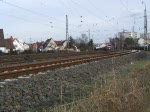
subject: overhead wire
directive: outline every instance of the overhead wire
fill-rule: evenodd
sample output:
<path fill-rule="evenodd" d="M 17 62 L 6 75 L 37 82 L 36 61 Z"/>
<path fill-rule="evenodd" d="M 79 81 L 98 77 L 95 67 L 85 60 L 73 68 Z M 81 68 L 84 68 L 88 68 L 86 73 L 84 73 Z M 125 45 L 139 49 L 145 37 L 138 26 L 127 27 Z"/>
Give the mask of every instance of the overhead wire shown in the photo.
<path fill-rule="evenodd" d="M 71 12 L 73 12 L 62 0 L 58 0 L 61 5 L 69 11 L 69 12 L 71 16 Z"/>
<path fill-rule="evenodd" d="M 64 22 L 65 24 L 65 21 L 62 21 L 58 19 L 51 17 L 48 15 L 44 14 L 34 11 L 31 10 L 17 5 L 4 1 L 0 0 L 1 1 L 6 4 L 13 6 L 26 11 L 34 14 L 39 15 L 44 17 L 53 19 L 53 20 L 61 22 L 60 23 Z M 72 0 L 70 0 L 71 3 L 85 10 L 89 13 L 93 15 L 97 18 L 103 20 L 92 11 L 87 8 L 86 8 L 82 5 Z M 75 10 L 72 11 L 73 10 L 69 7 L 68 9 L 68 7 L 64 2 L 63 4 L 63 1 L 61 0 L 63 5 L 64 4 L 65 4 L 64 6 L 64 8 L 65 6 L 68 11 L 72 12 Z M 129 10 L 128 6 L 126 6 L 122 0 L 120 0 L 123 6 L 128 10 Z M 43 23 L 36 21 L 34 21 L 32 22 L 37 23 L 49 26 L 51 25 Z M 92 4 L 90 5 L 94 7 L 95 5 L 89 0 L 88 1 Z M 76 11 L 78 15 L 82 15 L 80 14 L 78 14 L 77 10 L 74 11 Z M 86 23 L 87 22 L 85 18 L 81 18 L 84 19 L 85 19 Z M 18 18 L 18 17 L 13 16 L 16 18 Z M 22 20 L 25 18 L 19 18 L 22 19 Z M 27 21 L 29 21 L 28 19 Z M 105 21 L 104 19 L 103 21 Z M 75 24 L 74 26 L 76 26 Z M 96 10 L 96 7 L 95 8 Z"/>
<path fill-rule="evenodd" d="M 43 25 L 50 26 L 49 24 L 42 23 L 37 21 L 29 20 L 24 18 L 18 17 L 14 15 L 11 15 L 6 13 L 0 12 L 0 14 L 1 14 L 11 17 L 25 21 L 31 22 L 31 21 L 35 23 L 38 23 Z"/>
<path fill-rule="evenodd" d="M 47 18 L 50 18 L 54 20 L 57 20 L 57 21 L 62 22 L 62 21 L 56 19 L 56 18 L 49 17 L 49 16 L 38 12 L 40 12 L 32 11 L 32 10 L 5 1 L 2 1 L 4 3 L 8 5 L 10 5 L 14 7 L 18 8 L 37 15 L 43 16 Z M 16 18 L 21 20 L 24 20 L 24 21 L 30 21 L 30 20 L 29 20 L 12 15 L 9 14 L 5 14 L 6 15 L 14 18 Z M 37 22 L 37 21 L 31 21 L 35 23 L 42 24 L 43 25 L 49 26 L 49 24 L 41 23 L 41 22 Z M 75 32 L 74 30 L 73 32 Z M 4 13 L 3 13 L 4 14 Z M 63 21 L 64 22 L 64 21 Z M 62 30 L 62 29 L 61 29 Z"/>
<path fill-rule="evenodd" d="M 85 23 L 86 24 L 87 23 L 87 26 L 90 27 L 88 26 L 89 25 L 89 23 L 87 19 L 86 20 L 82 13 L 82 15 L 80 11 L 78 11 L 78 8 L 74 7 L 74 3 L 72 3 L 72 1 L 69 0 L 69 2 L 67 2 L 74 9 L 75 12 L 81 20 L 80 20 L 80 23 Z M 81 24 L 79 26 L 81 26 Z M 84 19 L 84 22 L 83 22 Z M 85 22 L 87 22 L 85 23 Z"/>
<path fill-rule="evenodd" d="M 102 11 L 101 9 L 96 7 L 96 6 L 91 0 L 87 0 L 92 7 L 97 11 L 101 10 L 101 13 L 105 14 L 103 13 L 103 9 Z"/>
<path fill-rule="evenodd" d="M 76 6 L 81 8 L 87 12 L 93 15 L 98 19 L 104 22 L 104 20 L 96 15 L 90 10 L 87 8 L 86 8 L 80 4 L 79 4 L 76 2 L 72 0 L 69 1 L 74 5 L 76 5 Z M 86 20 L 85 21 L 88 23 Z M 98 23 L 100 22 L 95 22 Z M 80 10 L 80 12 L 81 12 L 81 11 Z M 84 19 L 84 18 L 83 17 L 83 19 Z M 92 25 L 93 25 L 93 24 L 92 23 Z"/>
<path fill-rule="evenodd" d="M 128 6 L 126 6 L 122 0 L 120 0 L 121 3 L 125 9 L 128 9 L 126 10 L 130 12 L 128 8 Z"/>
<path fill-rule="evenodd" d="M 68 7 L 62 0 L 58 0 L 60 4 L 68 10 L 71 16 L 71 13 L 75 13 L 71 10 L 72 9 Z M 68 22 L 69 25 L 77 27 L 78 26 L 70 23 L 69 24 Z"/>
<path fill-rule="evenodd" d="M 60 20 L 59 20 L 56 18 L 51 17 L 48 15 L 37 12 L 23 7 L 10 3 L 5 1 L 0 1 L 11 6 L 24 10 L 33 14 L 40 15 L 38 16 L 43 16 L 47 18 L 55 20 L 61 22 L 65 22 Z"/>
<path fill-rule="evenodd" d="M 16 15 L 9 14 L 2 12 L 0 12 L 0 14 L 2 14 L 6 16 L 7 16 L 18 19 L 23 21 L 27 21 L 27 22 L 40 24 L 46 26 L 51 27 L 51 25 L 46 23 L 42 23 L 38 21 L 25 19 L 25 18 L 14 16 Z M 55 29 L 63 30 L 65 29 L 60 27 L 56 26 L 58 27 L 52 27 Z M 77 32 L 75 30 L 71 30 L 73 32 Z"/>
<path fill-rule="evenodd" d="M 87 8 L 86 8 L 80 4 L 72 0 L 69 0 L 74 4 L 75 4 L 81 8 L 82 6 L 82 10 L 83 9 L 87 12 L 91 14 L 97 18 L 103 21 L 105 21 L 103 19 L 99 17 L 90 10 Z"/>
<path fill-rule="evenodd" d="M 44 14 L 34 11 L 31 10 L 17 5 L 4 1 L 0 0 L 0 1 L 4 3 L 12 6 L 18 8 L 22 10 L 24 10 L 28 12 L 32 13 L 36 15 L 42 16 L 43 18 L 43 16 L 49 19 L 50 18 L 57 21 L 61 23 L 63 22 L 67 22 L 66 21 L 62 21 L 58 19 L 51 17 L 47 16 L 49 15 Z M 17 17 L 17 16 L 4 13 L 0 13 L 3 14 L 4 14 L 4 15 L 18 19 L 30 22 L 32 21 L 32 22 L 44 25 L 49 26 L 50 26 L 50 25 L 46 23 L 42 23 L 37 21 L 29 20 L 19 17 Z M 57 26 L 56 30 L 57 28 L 63 30 L 65 29 L 62 28 L 58 28 Z M 75 32 L 77 31 L 71 30 L 74 32 Z M 74 26 L 76 26 L 75 24 Z M 72 25 L 72 24 L 71 23 L 71 25 Z M 55 27 L 54 26 L 54 28 L 55 28 Z"/>
<path fill-rule="evenodd" d="M 89 23 L 86 18 L 86 20 L 82 13 L 82 15 L 80 11 L 78 11 L 78 8 L 77 8 L 72 5 L 75 5 L 69 0 L 69 2 L 67 1 L 68 5 L 75 10 L 74 11 L 80 19 L 80 22 L 79 23 L 81 23 L 80 25 L 78 25 L 77 27 L 82 26 L 82 23 L 85 23 L 86 24 L 87 23 L 88 26 Z M 87 22 L 85 23 L 85 22 Z M 84 21 L 83 21 L 84 20 Z"/>
<path fill-rule="evenodd" d="M 94 7 L 97 11 L 99 9 L 89 0 L 87 1 L 89 2 L 92 7 L 93 5 L 93 9 Z M 111 17 L 107 20 L 104 21 L 107 22 L 111 22 L 117 18 L 112 17 L 111 19 Z M 109 16 L 104 15 L 107 17 Z M 127 7 L 126 6 L 126 8 L 127 8 Z M 103 11 L 102 12 L 103 14 Z"/>
<path fill-rule="evenodd" d="M 2 0 L 3 1 L 0 0 L 1 2 L 14 7 L 18 8 L 22 10 L 24 10 L 33 14 L 40 16 L 45 17 L 49 19 L 51 19 L 55 21 L 57 21 L 61 23 L 63 22 L 64 23 L 67 21 L 60 20 L 56 18 L 52 17 L 51 17 L 48 15 L 38 12 L 25 8 L 21 6 L 16 5 Z M 72 23 L 72 25 L 73 25 L 73 24 Z"/>
<path fill-rule="evenodd" d="M 81 24 L 83 22 L 82 19 L 86 22 L 87 22 L 88 25 L 88 21 L 84 18 L 82 17 L 84 16 L 80 16 L 83 14 L 79 14 L 81 13 L 77 10 L 79 9 L 75 9 L 77 7 L 75 7 L 73 8 L 72 3 L 71 5 L 70 2 L 66 1 L 68 2 L 64 2 L 63 0 L 57 0 L 60 1 L 61 5 L 67 9 L 70 13 L 73 13 L 79 17 L 80 17 L 81 21 L 80 19 Z M 74 24 L 73 27 L 74 25 L 77 29 L 78 26 L 78 25 L 75 26 Z M 67 5 L 68 3 L 69 7 Z M 71 30 L 70 34 L 72 32 Z M 77 30 L 75 31 L 78 32 Z M 73 9 L 72 11 L 72 7 Z M 70 25 L 70 24 L 69 23 L 69 25 Z M 79 26 L 80 26 L 80 25 L 79 24 Z M 79 28 L 78 27 L 78 29 L 79 29 Z M 70 29 L 69 28 L 69 30 L 70 30 Z"/>
<path fill-rule="evenodd" d="M 122 1 L 124 0 L 120 0 L 121 5 L 126 9 L 128 13 L 132 14 L 132 13 L 129 9 L 127 5 Z M 134 15 L 129 17 L 133 18 L 133 22 L 135 20 L 135 16 L 134 18 L 135 15 Z M 130 27 L 128 26 L 130 25 L 126 24 L 128 28 Z M 127 2 L 127 1 L 126 0 L 126 2 Z M 124 28 L 123 29 L 124 31 Z"/>
<path fill-rule="evenodd" d="M 97 11 L 100 9 L 98 8 L 89 0 L 88 0 L 89 4 Z M 102 20 L 105 22 L 112 22 L 112 20 L 116 19 L 114 18 L 110 18 L 107 20 Z M 102 13 L 104 12 L 102 11 L 101 11 Z M 96 16 L 96 17 L 100 18 L 97 16 Z M 107 17 L 107 16 L 106 15 L 106 17 Z M 101 22 L 101 24 L 102 24 L 102 23 Z"/>

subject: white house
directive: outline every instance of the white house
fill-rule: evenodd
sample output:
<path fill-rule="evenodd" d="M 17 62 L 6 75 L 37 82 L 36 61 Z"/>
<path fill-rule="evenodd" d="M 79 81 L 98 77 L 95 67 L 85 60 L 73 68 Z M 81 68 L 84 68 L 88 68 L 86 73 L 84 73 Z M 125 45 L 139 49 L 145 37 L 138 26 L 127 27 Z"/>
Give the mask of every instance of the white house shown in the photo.
<path fill-rule="evenodd" d="M 67 41 L 65 40 L 63 41 L 55 41 L 56 45 L 57 45 L 57 49 L 61 50 L 65 50 L 63 49 L 67 48 Z"/>
<path fill-rule="evenodd" d="M 141 37 L 138 41 L 139 46 L 145 46 L 143 45 L 147 42 L 142 38 Z"/>
<path fill-rule="evenodd" d="M 41 48 L 44 49 L 40 51 L 49 51 L 56 50 L 57 45 L 56 44 L 52 38 L 48 39 L 44 42 L 44 43 Z"/>
<path fill-rule="evenodd" d="M 55 41 L 51 38 L 49 39 L 48 39 L 43 43 L 39 45 L 38 46 L 38 50 L 42 51 L 42 52 L 46 51 L 44 52 L 55 50 L 64 50 L 67 46 L 67 41 L 66 40 L 62 41 Z"/>
<path fill-rule="evenodd" d="M 22 42 L 15 38 L 11 37 L 12 41 L 13 39 L 13 44 L 16 50 L 16 51 L 21 52 L 26 51 L 24 50 L 29 50 L 29 45 L 25 44 L 27 43 Z"/>

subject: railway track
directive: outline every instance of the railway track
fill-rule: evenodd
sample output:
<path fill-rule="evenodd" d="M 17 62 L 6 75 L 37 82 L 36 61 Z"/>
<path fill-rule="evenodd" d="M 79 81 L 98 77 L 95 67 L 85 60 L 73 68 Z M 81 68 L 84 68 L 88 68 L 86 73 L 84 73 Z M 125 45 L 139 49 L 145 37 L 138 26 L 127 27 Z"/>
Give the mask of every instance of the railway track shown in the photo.
<path fill-rule="evenodd" d="M 61 68 L 70 67 L 70 66 L 79 65 L 85 63 L 87 63 L 101 60 L 110 58 L 115 57 L 126 55 L 133 53 L 137 52 L 136 51 L 134 52 L 129 52 L 115 53 L 111 53 L 106 55 L 100 56 L 92 56 L 81 58 L 68 59 L 56 61 L 48 62 L 44 62 L 31 64 L 16 66 L 0 68 L 0 79 L 6 79 L 15 78 L 19 76 L 22 76 L 31 74 L 35 74 L 39 72 L 42 72 L 50 70 L 50 71 L 53 70 Z"/>
<path fill-rule="evenodd" d="M 6 56 L 0 56 L 0 64 L 4 66 L 6 65 L 10 65 L 24 63 L 36 61 L 40 61 L 57 58 L 66 58 L 74 56 L 80 56 L 89 55 L 102 54 L 106 54 L 109 52 L 103 51 L 99 52 L 82 52 L 74 53 L 76 52 L 67 53 L 69 52 L 65 53 L 54 53 L 56 54 L 52 53 L 37 54 L 21 55 L 14 55 L 10 56 L 12 55 L 8 56 L 10 55 Z M 26 60 L 25 58 L 28 56 L 30 59 Z"/>

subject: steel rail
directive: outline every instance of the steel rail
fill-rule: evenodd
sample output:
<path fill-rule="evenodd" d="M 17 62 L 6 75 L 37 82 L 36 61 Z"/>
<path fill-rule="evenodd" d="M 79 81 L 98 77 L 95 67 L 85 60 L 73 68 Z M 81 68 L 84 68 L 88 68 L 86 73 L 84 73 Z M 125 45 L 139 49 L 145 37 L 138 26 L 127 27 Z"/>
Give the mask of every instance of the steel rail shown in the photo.
<path fill-rule="evenodd" d="M 73 56 L 77 56 L 82 55 L 80 56 L 87 55 L 92 55 L 101 53 L 105 53 L 105 54 L 109 52 L 104 51 L 106 52 L 102 51 L 104 52 L 87 52 L 73 53 L 65 53 L 51 54 L 53 53 L 43 54 L 44 55 L 40 54 L 28 55 L 30 58 L 33 58 L 29 61 L 33 60 L 40 61 L 45 59 L 58 58 L 64 57 L 65 58 Z M 4 65 L 4 64 L 7 65 L 5 64 L 18 63 L 24 63 L 27 61 L 24 59 L 27 55 L 16 55 L 14 56 L 10 56 L 2 57 L 4 56 L 0 57 L 0 63 Z"/>
<path fill-rule="evenodd" d="M 86 59 L 99 57 L 103 56 L 107 56 L 109 54 L 105 55 L 107 54 L 99 56 L 94 56 L 90 57 L 92 56 L 82 58 L 78 58 L 68 59 L 60 60 L 48 62 L 42 62 L 29 64 L 23 65 L 12 66 L 4 67 L 0 68 L 0 73 L 3 72 L 8 71 L 6 72 L 10 71 L 22 69 L 27 69 L 32 67 L 33 69 L 33 67 L 44 66 L 51 65 L 59 63 L 65 63 L 71 61 L 78 60 L 82 60 Z M 115 54 L 119 54 L 117 53 L 111 53 L 111 55 Z"/>
<path fill-rule="evenodd" d="M 68 67 L 76 65 L 80 65 L 80 64 L 92 62 L 101 60 L 110 58 L 115 57 L 126 55 L 133 53 L 136 53 L 134 52 L 125 52 L 123 53 L 119 53 L 113 54 L 102 56 L 83 58 L 72 59 L 66 60 L 57 61 L 50 65 L 46 66 L 46 65 L 44 66 L 36 67 L 29 69 L 14 71 L 9 72 L 0 74 L 0 79 L 6 79 L 15 78 L 19 76 L 22 76 L 30 74 L 35 74 L 39 72 L 49 71 L 62 68 Z"/>

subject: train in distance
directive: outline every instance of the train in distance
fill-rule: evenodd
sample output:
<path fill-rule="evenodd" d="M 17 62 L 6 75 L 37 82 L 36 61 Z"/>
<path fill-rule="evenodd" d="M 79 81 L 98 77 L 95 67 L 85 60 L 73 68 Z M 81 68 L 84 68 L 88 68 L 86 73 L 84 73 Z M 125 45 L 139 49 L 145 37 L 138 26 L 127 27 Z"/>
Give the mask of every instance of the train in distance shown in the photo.
<path fill-rule="evenodd" d="M 111 50 L 112 49 L 112 45 L 108 44 L 109 45 L 101 44 L 103 45 L 96 46 L 95 45 L 94 50 Z"/>

